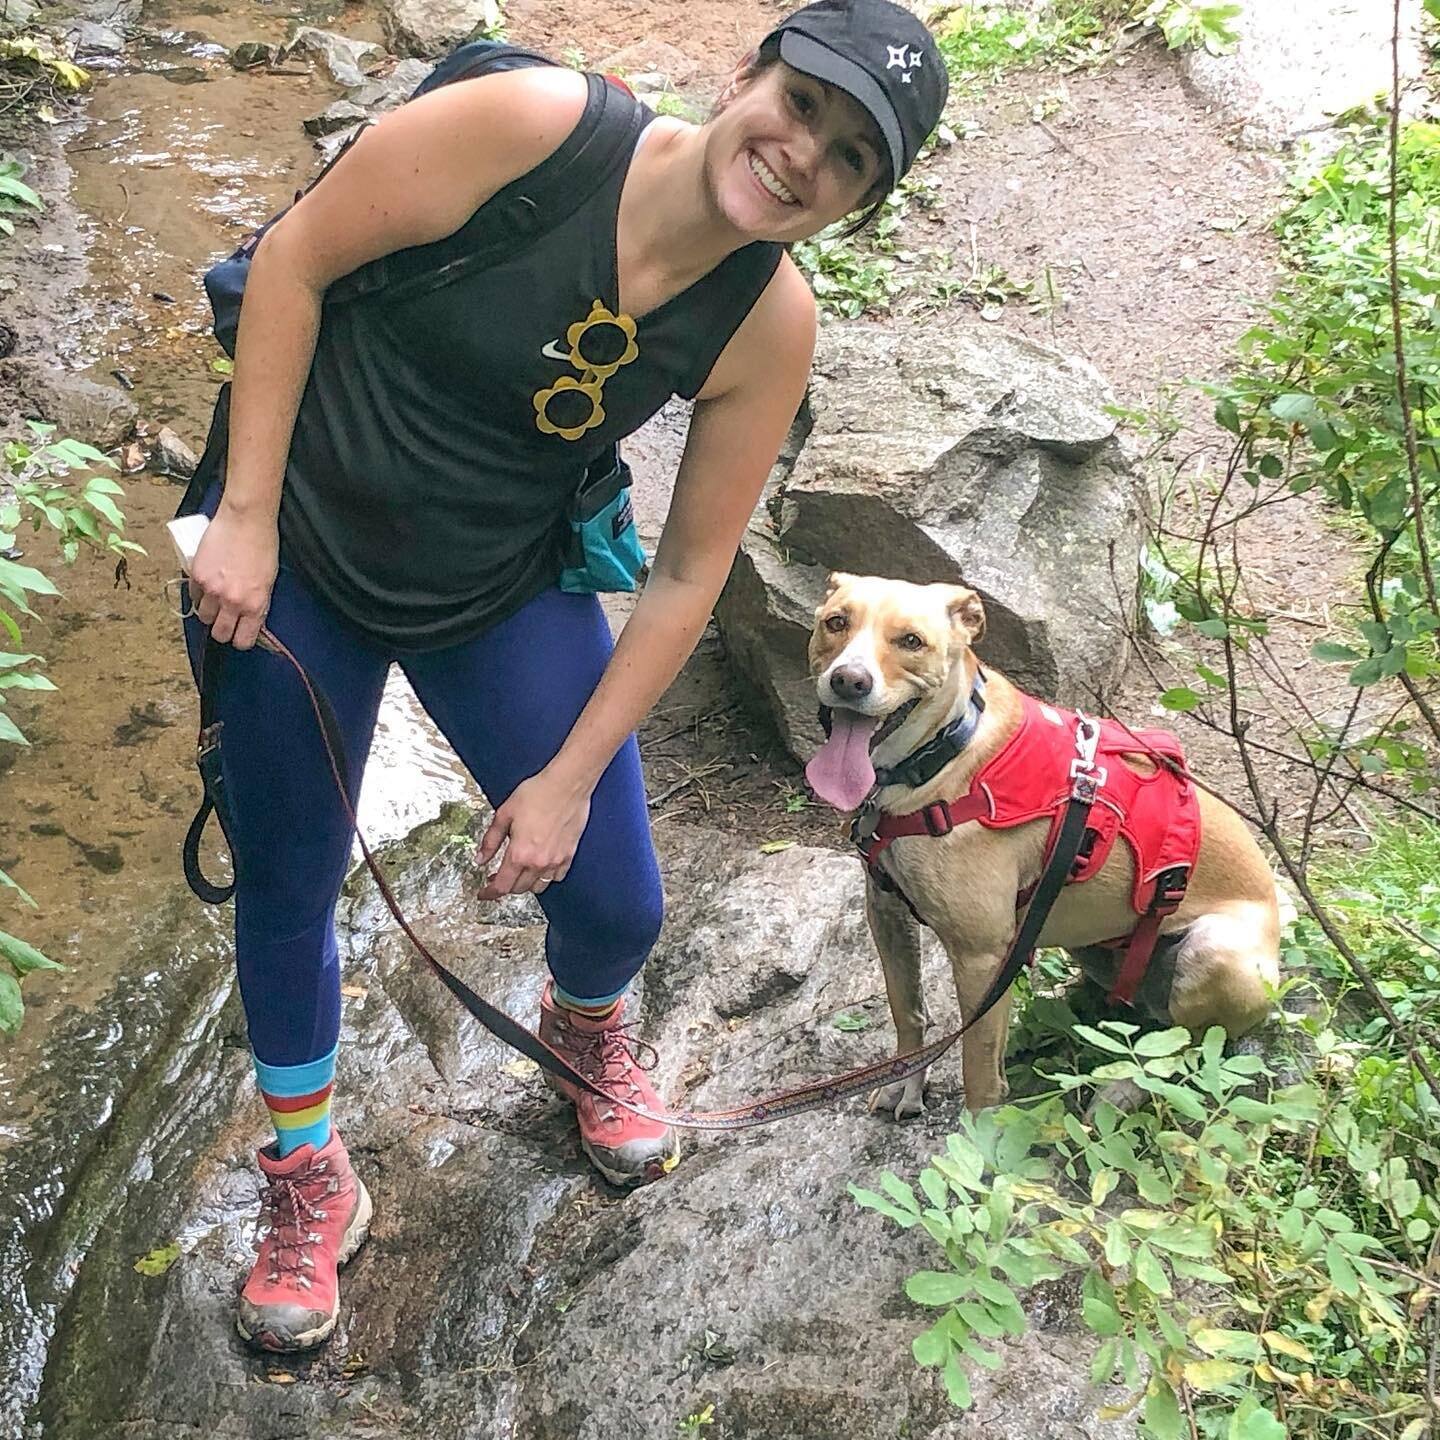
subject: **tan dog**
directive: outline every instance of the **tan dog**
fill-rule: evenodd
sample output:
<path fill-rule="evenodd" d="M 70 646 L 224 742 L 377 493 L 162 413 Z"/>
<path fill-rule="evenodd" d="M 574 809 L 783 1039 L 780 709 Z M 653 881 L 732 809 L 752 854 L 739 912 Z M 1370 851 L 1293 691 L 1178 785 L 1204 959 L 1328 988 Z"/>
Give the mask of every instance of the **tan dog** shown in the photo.
<path fill-rule="evenodd" d="M 876 766 L 895 766 L 965 712 L 979 665 L 971 647 L 984 634 L 984 610 L 975 592 L 952 584 L 921 585 L 836 573 L 817 614 L 809 654 L 821 704 L 832 709 L 832 736 L 806 769 L 816 795 L 843 810 L 854 810 L 872 793 Z M 1234 1038 L 1264 1019 L 1278 975 L 1279 920 L 1275 882 L 1258 847 L 1240 819 L 1225 805 L 1199 790 L 1202 840 L 1187 892 L 1179 909 L 1166 921 L 1136 1004 L 1164 1022 L 1188 1026 L 1198 1034 L 1218 1023 Z M 950 958 L 962 1017 L 974 1013 L 1000 966 L 1017 927 L 1016 896 L 1041 874 L 1050 822 L 1044 817 L 1003 830 L 966 822 L 940 838 L 920 834 L 895 839 L 879 862 L 936 932 Z M 1041 932 L 1040 945 L 1066 948 L 1091 977 L 1108 987 L 1121 958 L 1100 943 L 1131 932 L 1138 918 L 1130 903 L 1135 868 L 1130 846 L 1119 839 L 1094 878 L 1063 889 Z M 900 815 L 966 794 L 973 779 L 1021 724 L 1020 692 L 987 664 L 984 712 L 969 744 L 920 789 L 891 783 L 872 797 L 880 810 Z M 902 1053 L 922 1045 L 926 1020 L 920 980 L 921 928 L 900 895 L 886 892 L 867 875 L 867 915 L 884 967 L 886 987 Z M 1009 998 L 994 1007 L 962 1041 L 966 1103 L 973 1112 L 995 1104 L 1006 1096 L 1005 1059 Z M 923 1074 L 878 1091 L 873 1104 L 902 1118 L 922 1111 Z M 1140 754 L 1125 759 L 1142 775 L 1154 771 L 1154 762 Z"/>

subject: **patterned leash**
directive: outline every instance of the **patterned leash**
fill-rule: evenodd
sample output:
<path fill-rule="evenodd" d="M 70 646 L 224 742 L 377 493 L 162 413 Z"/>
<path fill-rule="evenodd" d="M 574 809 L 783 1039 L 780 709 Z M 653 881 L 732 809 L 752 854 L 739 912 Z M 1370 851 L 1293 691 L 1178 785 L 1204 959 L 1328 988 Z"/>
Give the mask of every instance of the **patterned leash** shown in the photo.
<path fill-rule="evenodd" d="M 295 655 L 270 630 L 262 628 L 257 643 L 289 662 L 299 677 L 319 726 L 331 772 L 366 865 L 386 905 L 402 932 L 439 980 L 484 1028 L 547 1072 L 618 1107 L 655 1122 L 685 1129 L 724 1131 L 746 1129 L 812 1111 L 884 1083 L 901 1081 L 933 1065 L 1004 996 L 1025 962 L 1079 848 L 1094 788 L 1090 781 L 1088 798 L 1083 798 L 1084 780 L 1093 766 L 1094 740 L 1091 736 L 1088 763 L 1081 743 L 1078 775 L 1063 830 L 1020 929 L 989 991 L 972 1017 L 955 1030 L 912 1051 L 792 1089 L 776 1092 L 729 1109 L 655 1111 L 612 1094 L 580 1072 L 532 1031 L 477 994 L 432 954 L 405 916 L 363 836 L 347 786 L 342 737 L 330 703 Z M 208 638 L 201 674 L 202 724 L 198 748 L 207 792 L 218 769 L 219 720 L 214 718 L 218 674 L 226 647 Z M 222 801 L 214 806 L 224 821 Z"/>

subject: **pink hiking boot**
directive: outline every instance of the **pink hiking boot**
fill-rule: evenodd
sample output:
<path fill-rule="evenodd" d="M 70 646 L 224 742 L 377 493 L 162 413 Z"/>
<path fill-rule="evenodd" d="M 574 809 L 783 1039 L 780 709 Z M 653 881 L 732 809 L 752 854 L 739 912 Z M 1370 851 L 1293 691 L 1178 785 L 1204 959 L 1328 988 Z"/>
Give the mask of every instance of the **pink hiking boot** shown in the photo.
<path fill-rule="evenodd" d="M 237 1327 L 242 1338 L 269 1352 L 296 1352 L 316 1347 L 328 1338 L 335 1326 L 339 1305 L 338 1268 L 352 1257 L 366 1238 L 373 1207 L 368 1193 L 351 1168 L 348 1153 L 335 1130 L 319 1151 L 307 1143 L 281 1159 L 270 1145 L 257 1152 L 259 1165 L 268 1182 L 262 1194 L 261 1222 L 264 1229 L 257 1261 L 240 1295 Z"/>
<path fill-rule="evenodd" d="M 656 1111 L 664 1108 L 635 1052 L 644 1043 L 633 1039 L 621 1017 L 626 1002 L 622 999 L 610 1015 L 593 1020 L 555 1005 L 548 981 L 541 999 L 540 1037 L 582 1074 L 613 1095 Z M 675 1168 L 680 1158 L 678 1138 L 671 1127 L 648 1120 L 547 1075 L 548 1084 L 575 1103 L 583 1149 L 605 1178 L 617 1186 L 635 1186 L 658 1179 Z"/>

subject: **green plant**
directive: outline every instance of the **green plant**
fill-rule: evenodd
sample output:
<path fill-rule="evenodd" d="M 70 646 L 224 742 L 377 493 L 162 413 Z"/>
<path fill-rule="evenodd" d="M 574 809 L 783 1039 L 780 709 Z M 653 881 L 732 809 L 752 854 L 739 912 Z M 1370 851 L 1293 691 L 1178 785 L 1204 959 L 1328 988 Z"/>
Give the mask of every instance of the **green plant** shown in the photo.
<path fill-rule="evenodd" d="M 1197 1048 L 1184 1029 L 1138 1034 L 1136 1026 L 1112 1021 L 1077 1031 L 1103 1059 L 1055 1076 L 1059 1089 L 1030 1107 L 1011 1106 L 968 1120 L 912 1186 L 887 1171 L 880 1192 L 851 1187 L 856 1200 L 907 1228 L 921 1226 L 941 1250 L 945 1268 L 918 1272 L 905 1286 L 910 1299 L 943 1312 L 913 1343 L 916 1362 L 938 1368 L 955 1405 L 972 1403 L 966 1361 L 994 1370 L 1004 1362 L 992 1342 L 1023 1333 L 1027 1323 L 1018 1290 L 1069 1276 L 1080 1283 L 1083 1322 L 1098 1342 L 1090 1377 L 1098 1385 L 1120 1376 L 1128 1398 L 1102 1415 L 1139 1411 L 1142 1431 L 1158 1440 L 1285 1440 L 1370 1434 L 1418 1440 L 1433 1415 L 1427 1403 L 1425 1309 L 1440 1287 L 1426 1272 L 1429 1242 L 1440 1216 L 1431 1168 L 1361 1130 L 1344 1059 L 1356 1049 L 1321 1020 L 1306 1023 L 1321 1061 L 1315 1081 L 1281 1087 L 1256 1055 L 1225 1056 L 1223 1031 L 1212 1029 Z M 1105 1099 L 1105 1085 L 1126 1080 L 1147 1092 L 1147 1106 L 1124 1114 Z M 1089 1124 L 1067 1110 L 1064 1097 L 1079 1091 L 1096 1095 Z"/>
<path fill-rule="evenodd" d="M 1233 24 L 1243 13 L 1243 6 L 1230 0 L 1220 4 L 1213 0 L 1151 0 L 1136 17 L 1143 22 L 1157 26 L 1161 31 L 1169 48 L 1202 47 L 1212 54 L 1224 54 L 1234 49 L 1240 37 Z"/>
<path fill-rule="evenodd" d="M 690 1440 L 699 1435 L 701 1429 L 714 1424 L 714 1404 L 707 1404 L 701 1411 L 690 1414 L 679 1422 L 678 1431 L 681 1436 Z"/>
<path fill-rule="evenodd" d="M 22 181 L 25 170 L 23 163 L 7 155 L 0 155 L 0 231 L 7 235 L 14 235 L 14 222 L 11 217 L 17 214 L 30 215 L 36 214 L 43 209 L 43 203 L 39 195 Z"/>
<path fill-rule="evenodd" d="M 123 493 L 119 484 L 105 475 L 92 473 L 97 467 L 114 469 L 113 462 L 94 448 L 72 439 L 54 439 L 55 427 L 29 421 L 30 439 L 10 441 L 4 447 L 4 473 L 0 480 L 0 633 L 0 721 L 0 743 L 27 745 L 27 739 L 6 708 L 7 691 L 50 691 L 56 688 L 43 672 L 43 657 L 20 648 L 22 640 L 20 617 L 35 618 L 31 597 L 59 594 L 53 582 L 39 569 L 11 557 L 23 526 L 35 534 L 52 532 L 64 564 L 73 563 L 83 546 L 111 555 L 120 563 L 141 547 L 124 538 L 124 518 L 114 500 Z M 21 939 L 0 930 L 0 1031 L 15 1031 L 24 1015 L 19 980 L 37 968 L 60 968 Z M 1 869 L 0 888 L 13 893 L 21 902 L 34 906 L 34 899 Z"/>

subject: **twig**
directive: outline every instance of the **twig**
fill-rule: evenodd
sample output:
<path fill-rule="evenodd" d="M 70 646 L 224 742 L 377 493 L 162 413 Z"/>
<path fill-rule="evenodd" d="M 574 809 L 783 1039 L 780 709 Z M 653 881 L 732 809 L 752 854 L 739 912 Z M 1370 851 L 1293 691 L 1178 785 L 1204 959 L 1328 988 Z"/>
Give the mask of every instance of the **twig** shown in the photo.
<path fill-rule="evenodd" d="M 1399 167 L 1398 162 L 1401 85 L 1400 45 L 1402 26 L 1402 0 L 1394 0 L 1391 43 L 1392 55 L 1392 88 L 1389 124 L 1389 190 L 1387 212 L 1392 333 L 1396 367 L 1396 387 L 1400 405 L 1411 491 L 1418 559 L 1431 612 L 1440 613 L 1434 574 L 1428 550 L 1415 427 L 1408 389 L 1406 357 L 1402 327 L 1398 248 Z"/>

